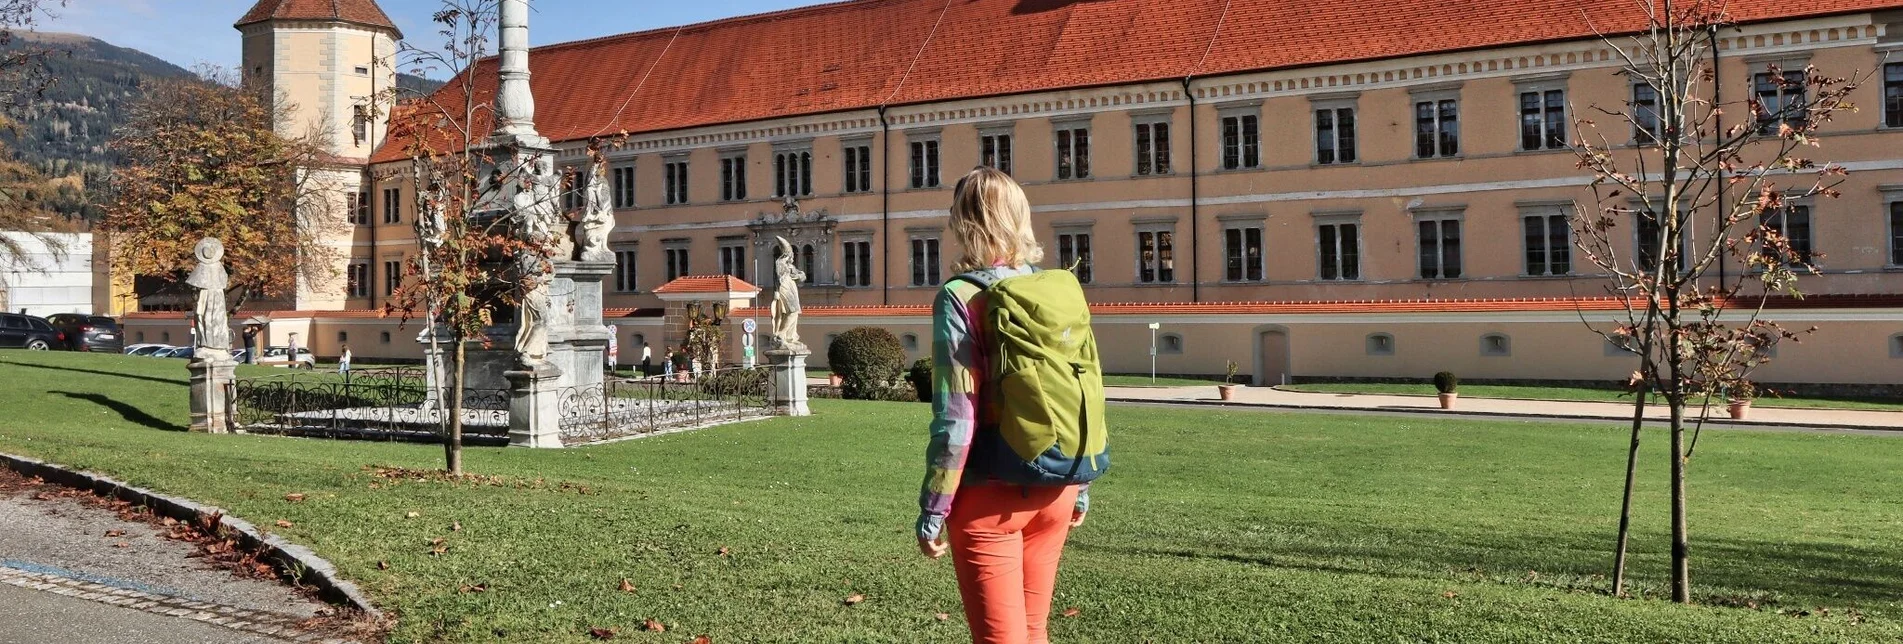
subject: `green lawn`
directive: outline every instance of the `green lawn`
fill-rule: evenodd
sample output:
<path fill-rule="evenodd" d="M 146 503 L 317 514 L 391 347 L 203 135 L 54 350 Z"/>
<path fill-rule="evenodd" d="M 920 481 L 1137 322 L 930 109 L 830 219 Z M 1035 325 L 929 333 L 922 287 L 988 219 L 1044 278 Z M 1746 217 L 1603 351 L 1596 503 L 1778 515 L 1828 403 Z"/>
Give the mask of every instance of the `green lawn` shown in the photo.
<path fill-rule="evenodd" d="M 1617 428 L 1523 423 L 1113 407 L 1117 467 L 1093 489 L 1094 513 L 1070 544 L 1056 602 L 1081 614 L 1053 620 L 1054 640 L 1066 642 L 1660 642 L 1894 642 L 1903 636 L 1903 477 L 1896 476 L 1903 438 L 1740 431 L 1712 432 L 1700 443 L 1691 485 L 1696 608 L 1659 601 L 1666 561 L 1662 439 L 1649 435 L 1633 551 L 1639 601 L 1604 595 L 1626 435 Z M 911 537 L 927 407 L 917 404 L 814 401 L 815 414 L 570 450 L 470 449 L 468 469 L 494 479 L 460 483 L 378 477 L 367 466 L 437 467 L 442 453 L 436 446 L 182 433 L 186 404 L 182 362 L 79 354 L 0 352 L 0 449 L 105 472 L 137 484 L 217 504 L 261 525 L 288 519 L 287 537 L 316 549 L 400 618 L 396 641 L 586 641 L 589 626 L 619 628 L 624 642 L 679 642 L 705 632 L 716 642 L 955 642 L 964 636 L 950 563 L 919 558 Z M 666 634 L 633 632 L 648 617 L 667 623 Z"/>
<path fill-rule="evenodd" d="M 1461 398 L 1537 399 L 1542 400 L 1631 402 L 1632 398 L 1620 391 L 1588 388 L 1509 385 L 1463 385 L 1458 388 Z M 1847 398 L 1783 397 L 1766 395 L 1755 400 L 1753 405 L 1765 407 L 1802 408 L 1827 408 L 1890 411 L 1903 411 L 1903 399 L 1887 398 Z M 1306 383 L 1280 386 L 1284 390 L 1308 392 L 1434 396 L 1436 392 L 1433 385 L 1424 383 Z"/>
<path fill-rule="evenodd" d="M 1206 378 L 1202 379 L 1161 376 L 1152 380 L 1148 374 L 1104 374 L 1103 379 L 1106 386 L 1140 387 L 1151 386 L 1208 386 L 1212 387 L 1221 383 L 1218 378 Z"/>

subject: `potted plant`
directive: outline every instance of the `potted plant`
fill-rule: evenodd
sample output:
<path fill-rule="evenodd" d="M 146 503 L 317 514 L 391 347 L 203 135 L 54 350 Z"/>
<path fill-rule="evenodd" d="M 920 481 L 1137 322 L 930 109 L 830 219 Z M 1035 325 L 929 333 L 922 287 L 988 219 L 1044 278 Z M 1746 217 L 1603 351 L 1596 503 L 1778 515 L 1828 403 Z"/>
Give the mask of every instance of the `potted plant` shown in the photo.
<path fill-rule="evenodd" d="M 1457 396 L 1458 378 L 1454 373 L 1446 371 L 1436 373 L 1433 378 L 1434 384 L 1439 394 L 1440 408 L 1445 409 L 1453 409 Z"/>
<path fill-rule="evenodd" d="M 1222 384 L 1218 386 L 1220 400 L 1225 401 L 1231 401 L 1237 385 L 1233 383 L 1239 367 L 1235 361 L 1231 360 L 1226 362 L 1226 372 Z"/>
<path fill-rule="evenodd" d="M 1728 407 L 1729 417 L 1734 420 L 1743 420 L 1747 418 L 1753 400 L 1755 396 L 1754 386 L 1746 382 L 1739 382 L 1730 390 L 1728 398 Z"/>

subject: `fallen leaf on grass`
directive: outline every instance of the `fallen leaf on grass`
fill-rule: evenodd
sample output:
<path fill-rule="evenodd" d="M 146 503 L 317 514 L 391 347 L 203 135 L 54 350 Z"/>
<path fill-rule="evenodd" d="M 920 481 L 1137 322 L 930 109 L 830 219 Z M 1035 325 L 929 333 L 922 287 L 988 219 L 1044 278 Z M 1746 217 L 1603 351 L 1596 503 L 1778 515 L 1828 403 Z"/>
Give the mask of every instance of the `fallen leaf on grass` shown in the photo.
<path fill-rule="evenodd" d="M 453 521 L 452 526 L 449 528 L 453 531 L 462 531 L 462 526 L 459 521 Z"/>
<path fill-rule="evenodd" d="M 1459 596 L 1457 592 L 1449 590 L 1441 594 L 1443 597 L 1449 599 L 1453 599 Z"/>
<path fill-rule="evenodd" d="M 844 605 L 848 606 L 852 606 L 862 602 L 865 600 L 864 594 L 856 593 L 850 595 L 843 600 Z"/>
<path fill-rule="evenodd" d="M 731 550 L 727 547 L 723 546 L 717 550 L 717 555 L 722 557 L 729 556 Z"/>
<path fill-rule="evenodd" d="M 616 635 L 616 630 L 607 628 L 594 627 L 589 630 L 590 636 L 598 640 L 608 640 L 613 639 Z"/>
<path fill-rule="evenodd" d="M 430 553 L 433 555 L 441 555 L 445 554 L 447 550 L 447 546 L 436 546 L 431 549 Z"/>
<path fill-rule="evenodd" d="M 447 539 L 438 537 L 439 538 L 432 538 L 429 543 L 434 546 L 437 545 L 441 545 L 445 543 Z"/>
<path fill-rule="evenodd" d="M 304 493 L 292 493 L 284 495 L 286 501 L 295 503 L 304 501 L 306 497 Z"/>
<path fill-rule="evenodd" d="M 104 536 L 109 537 L 117 537 L 124 536 L 125 532 L 124 530 L 117 529 L 113 529 L 105 532 Z"/>
<path fill-rule="evenodd" d="M 1061 614 L 1062 616 L 1067 618 L 1080 616 L 1081 610 L 1076 607 L 1068 607 Z"/>
<path fill-rule="evenodd" d="M 629 579 L 623 578 L 620 582 L 618 589 L 622 592 L 627 593 L 635 593 L 636 589 Z"/>
<path fill-rule="evenodd" d="M 936 613 L 934 617 L 938 621 L 947 621 L 950 616 L 948 613 L 940 612 L 941 613 Z"/>
<path fill-rule="evenodd" d="M 388 570 L 392 567 L 387 560 L 385 561 L 379 561 L 377 564 L 377 569 L 382 570 Z"/>
<path fill-rule="evenodd" d="M 465 593 L 476 593 L 485 592 L 489 589 L 486 583 L 481 583 L 477 584 L 460 586 L 459 591 Z"/>
<path fill-rule="evenodd" d="M 666 632 L 666 626 L 657 620 L 649 618 L 645 620 L 642 626 L 643 631 L 656 632 Z"/>
<path fill-rule="evenodd" d="M 416 518 L 420 516 L 420 513 L 415 511 L 410 511 L 405 514 L 406 518 Z"/>
<path fill-rule="evenodd" d="M 703 634 L 696 637 L 689 644 L 711 644 L 711 638 L 708 636 Z"/>
<path fill-rule="evenodd" d="M 285 520 L 280 519 L 275 522 L 275 525 L 280 528 L 290 528 L 294 526 L 292 522 Z"/>
<path fill-rule="evenodd" d="M 130 543 L 121 541 L 123 542 L 114 543 L 113 547 L 118 548 L 130 548 Z"/>

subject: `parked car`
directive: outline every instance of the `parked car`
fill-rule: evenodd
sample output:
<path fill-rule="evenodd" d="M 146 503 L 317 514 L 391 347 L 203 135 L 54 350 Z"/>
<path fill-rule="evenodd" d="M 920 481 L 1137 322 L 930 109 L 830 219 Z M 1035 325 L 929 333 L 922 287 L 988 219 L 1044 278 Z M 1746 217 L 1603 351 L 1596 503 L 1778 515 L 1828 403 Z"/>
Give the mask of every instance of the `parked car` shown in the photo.
<path fill-rule="evenodd" d="M 258 359 L 256 364 L 268 366 L 286 366 L 294 368 L 314 369 L 316 364 L 315 356 L 307 348 L 299 347 L 294 359 L 287 355 L 288 347 L 282 346 L 273 346 L 264 348 Z"/>
<path fill-rule="evenodd" d="M 188 346 L 181 347 L 170 347 L 156 352 L 151 355 L 155 357 L 174 358 L 181 358 L 190 359 L 193 355 L 193 348 Z"/>
<path fill-rule="evenodd" d="M 123 333 L 116 322 L 111 317 L 68 313 L 51 315 L 47 318 L 48 322 L 65 336 L 65 345 L 59 348 L 78 351 L 99 352 L 121 352 L 124 345 Z"/>
<path fill-rule="evenodd" d="M 16 313 L 0 313 L 0 348 L 24 348 L 30 350 L 48 350 L 64 344 L 64 336 L 44 318 Z"/>
<path fill-rule="evenodd" d="M 154 351 L 161 348 L 168 348 L 168 345 L 157 343 L 141 343 L 126 346 L 121 353 L 128 355 L 134 355 L 145 356 L 149 355 Z"/>

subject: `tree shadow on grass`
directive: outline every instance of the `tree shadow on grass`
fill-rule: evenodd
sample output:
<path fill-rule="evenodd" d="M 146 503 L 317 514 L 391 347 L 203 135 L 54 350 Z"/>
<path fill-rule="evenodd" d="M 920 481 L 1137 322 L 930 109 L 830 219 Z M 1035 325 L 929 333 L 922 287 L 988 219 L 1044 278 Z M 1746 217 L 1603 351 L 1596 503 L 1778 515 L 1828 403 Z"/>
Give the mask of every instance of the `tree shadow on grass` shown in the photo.
<path fill-rule="evenodd" d="M 171 431 L 187 431 L 187 427 L 156 417 L 137 407 L 97 393 L 82 393 L 61 391 L 50 392 L 71 398 L 89 401 L 116 411 L 127 421 L 150 428 Z"/>
<path fill-rule="evenodd" d="M 1 364 L 35 368 L 49 370 L 77 372 L 117 377 L 143 380 L 167 384 L 184 385 L 189 384 L 181 379 L 175 379 L 118 372 L 71 367 L 62 367 L 10 361 L 0 361 Z"/>

